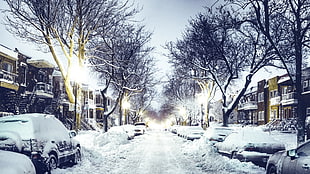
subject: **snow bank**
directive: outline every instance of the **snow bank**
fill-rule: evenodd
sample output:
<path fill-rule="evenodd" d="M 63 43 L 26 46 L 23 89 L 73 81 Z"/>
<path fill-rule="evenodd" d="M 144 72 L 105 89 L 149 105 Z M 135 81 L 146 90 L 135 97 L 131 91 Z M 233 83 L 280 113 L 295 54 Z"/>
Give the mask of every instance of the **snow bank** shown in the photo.
<path fill-rule="evenodd" d="M 79 141 L 82 147 L 82 163 L 69 168 L 61 169 L 58 168 L 51 173 L 54 174 L 84 174 L 86 170 L 92 173 L 96 173 L 100 174 L 103 173 L 109 173 L 110 166 L 115 164 L 119 159 L 119 155 L 122 154 L 122 146 L 128 144 L 127 135 L 119 130 L 110 130 L 105 133 L 97 131 L 83 131 L 79 132 L 75 139 Z"/>
<path fill-rule="evenodd" d="M 232 174 L 248 173 L 255 174 L 260 174 L 265 173 L 265 169 L 257 166 L 249 162 L 240 162 L 239 160 L 235 159 L 230 159 L 226 157 L 222 156 L 217 153 L 215 148 L 213 147 L 211 142 L 206 141 L 205 137 L 201 138 L 201 139 L 190 142 L 189 141 L 183 144 L 182 149 L 183 153 L 190 156 L 192 158 L 196 160 L 197 166 L 201 168 L 204 172 L 211 173 L 219 173 L 223 174 L 227 173 Z"/>
<path fill-rule="evenodd" d="M 104 133 L 96 131 L 81 131 L 76 137 L 76 139 L 80 142 L 83 147 L 90 148 L 108 148 L 108 146 L 115 146 L 128 143 L 128 136 L 122 129 L 114 128 L 112 130 L 111 128 L 108 132 Z"/>
<path fill-rule="evenodd" d="M 119 145 L 128 143 L 128 136 L 127 134 L 123 132 L 113 131 L 112 132 L 108 131 L 107 133 L 102 134 L 95 138 L 95 145 L 101 147 L 109 145 L 113 146 L 114 145 Z"/>

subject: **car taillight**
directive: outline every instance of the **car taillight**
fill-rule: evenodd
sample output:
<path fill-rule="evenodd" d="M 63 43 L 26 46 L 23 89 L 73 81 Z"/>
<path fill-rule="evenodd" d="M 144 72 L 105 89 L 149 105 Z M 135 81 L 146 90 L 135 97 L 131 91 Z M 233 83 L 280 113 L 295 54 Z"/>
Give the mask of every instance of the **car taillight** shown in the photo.
<path fill-rule="evenodd" d="M 31 159 L 37 159 L 41 158 L 41 155 L 37 152 L 32 152 L 31 155 Z"/>
<path fill-rule="evenodd" d="M 255 147 L 247 147 L 243 150 L 246 151 L 255 151 Z"/>
<path fill-rule="evenodd" d="M 28 151 L 33 152 L 38 151 L 42 152 L 43 150 L 43 142 L 39 141 L 36 139 L 29 139 L 31 140 L 24 141 L 24 151 Z"/>

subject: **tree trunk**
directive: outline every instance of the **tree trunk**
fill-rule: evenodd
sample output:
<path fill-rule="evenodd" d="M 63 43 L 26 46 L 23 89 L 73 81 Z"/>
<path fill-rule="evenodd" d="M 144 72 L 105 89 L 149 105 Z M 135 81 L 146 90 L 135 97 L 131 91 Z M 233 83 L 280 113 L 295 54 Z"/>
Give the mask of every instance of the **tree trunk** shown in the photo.
<path fill-rule="evenodd" d="M 106 87 L 106 88 L 100 91 L 103 98 L 103 110 L 104 108 L 103 112 L 104 110 L 103 115 L 103 116 L 102 120 L 103 118 L 103 124 L 102 122 L 103 126 L 104 132 L 107 132 L 108 130 L 108 119 L 109 115 L 105 114 L 107 111 L 107 98 L 106 94 L 108 87 Z"/>
<path fill-rule="evenodd" d="M 296 88 L 296 98 L 298 102 L 297 107 L 297 144 L 300 144 L 304 142 L 305 140 L 305 121 L 306 117 L 303 113 L 302 106 L 302 62 L 302 40 L 300 36 L 301 32 L 301 25 L 299 22 L 299 20 L 297 20 L 297 31 L 295 34 L 295 46 L 296 66 L 296 84 L 295 82 Z"/>
<path fill-rule="evenodd" d="M 247 89 L 251 82 L 251 80 L 254 74 L 250 73 L 249 73 L 246 78 L 246 81 L 243 88 L 242 89 L 238 94 L 237 98 L 236 99 L 232 99 L 234 103 L 233 104 L 229 104 L 230 106 L 230 108 L 227 108 L 228 103 L 227 102 L 226 95 L 223 95 L 223 126 L 228 126 L 228 120 L 230 115 L 237 106 L 241 98 L 245 94 Z M 226 108 L 228 109 L 225 109 Z"/>

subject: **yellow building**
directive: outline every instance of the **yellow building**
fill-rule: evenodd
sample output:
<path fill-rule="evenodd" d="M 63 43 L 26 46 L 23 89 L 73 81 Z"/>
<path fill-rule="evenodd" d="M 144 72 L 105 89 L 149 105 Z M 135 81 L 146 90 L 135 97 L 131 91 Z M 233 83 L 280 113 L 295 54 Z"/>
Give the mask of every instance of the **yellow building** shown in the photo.
<path fill-rule="evenodd" d="M 279 94 L 279 90 L 278 81 L 279 77 L 277 76 L 268 80 L 268 103 L 267 116 L 268 122 L 277 119 L 279 119 L 280 113 L 279 115 L 279 110 L 281 102 L 281 98 Z"/>

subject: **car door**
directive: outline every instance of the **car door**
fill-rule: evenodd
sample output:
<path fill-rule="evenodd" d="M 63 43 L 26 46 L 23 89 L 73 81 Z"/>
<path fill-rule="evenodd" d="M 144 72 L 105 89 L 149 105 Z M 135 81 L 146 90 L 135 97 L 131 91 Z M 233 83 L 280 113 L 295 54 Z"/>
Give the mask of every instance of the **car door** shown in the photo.
<path fill-rule="evenodd" d="M 306 155 L 308 156 L 302 156 L 297 159 L 296 170 L 296 172 L 294 173 L 303 174 L 309 174 L 310 172 L 310 156 Z"/>
<path fill-rule="evenodd" d="M 282 171 L 283 174 L 295 174 L 293 173 L 300 174 L 309 174 L 310 172 L 310 142 L 307 143 L 302 145 L 298 148 L 296 150 L 296 155 L 292 156 L 286 155 L 283 160 Z"/>
<path fill-rule="evenodd" d="M 59 157 L 62 158 L 67 158 L 65 157 L 73 153 L 72 150 L 72 143 L 71 139 L 69 135 L 69 132 L 65 127 L 60 121 L 56 119 L 52 119 L 51 121 L 50 119 L 50 123 L 54 123 L 50 125 L 52 125 L 53 133 L 52 133 L 58 147 L 59 153 Z"/>
<path fill-rule="evenodd" d="M 301 147 L 297 149 L 297 158 L 295 171 L 297 171 L 294 173 L 303 174 L 310 173 L 310 143 L 307 143 L 301 146 Z"/>
<path fill-rule="evenodd" d="M 291 158 L 290 156 L 286 155 L 285 156 L 283 160 L 282 167 L 282 174 L 294 174 L 295 172 L 296 165 L 297 159 L 298 158 Z"/>

